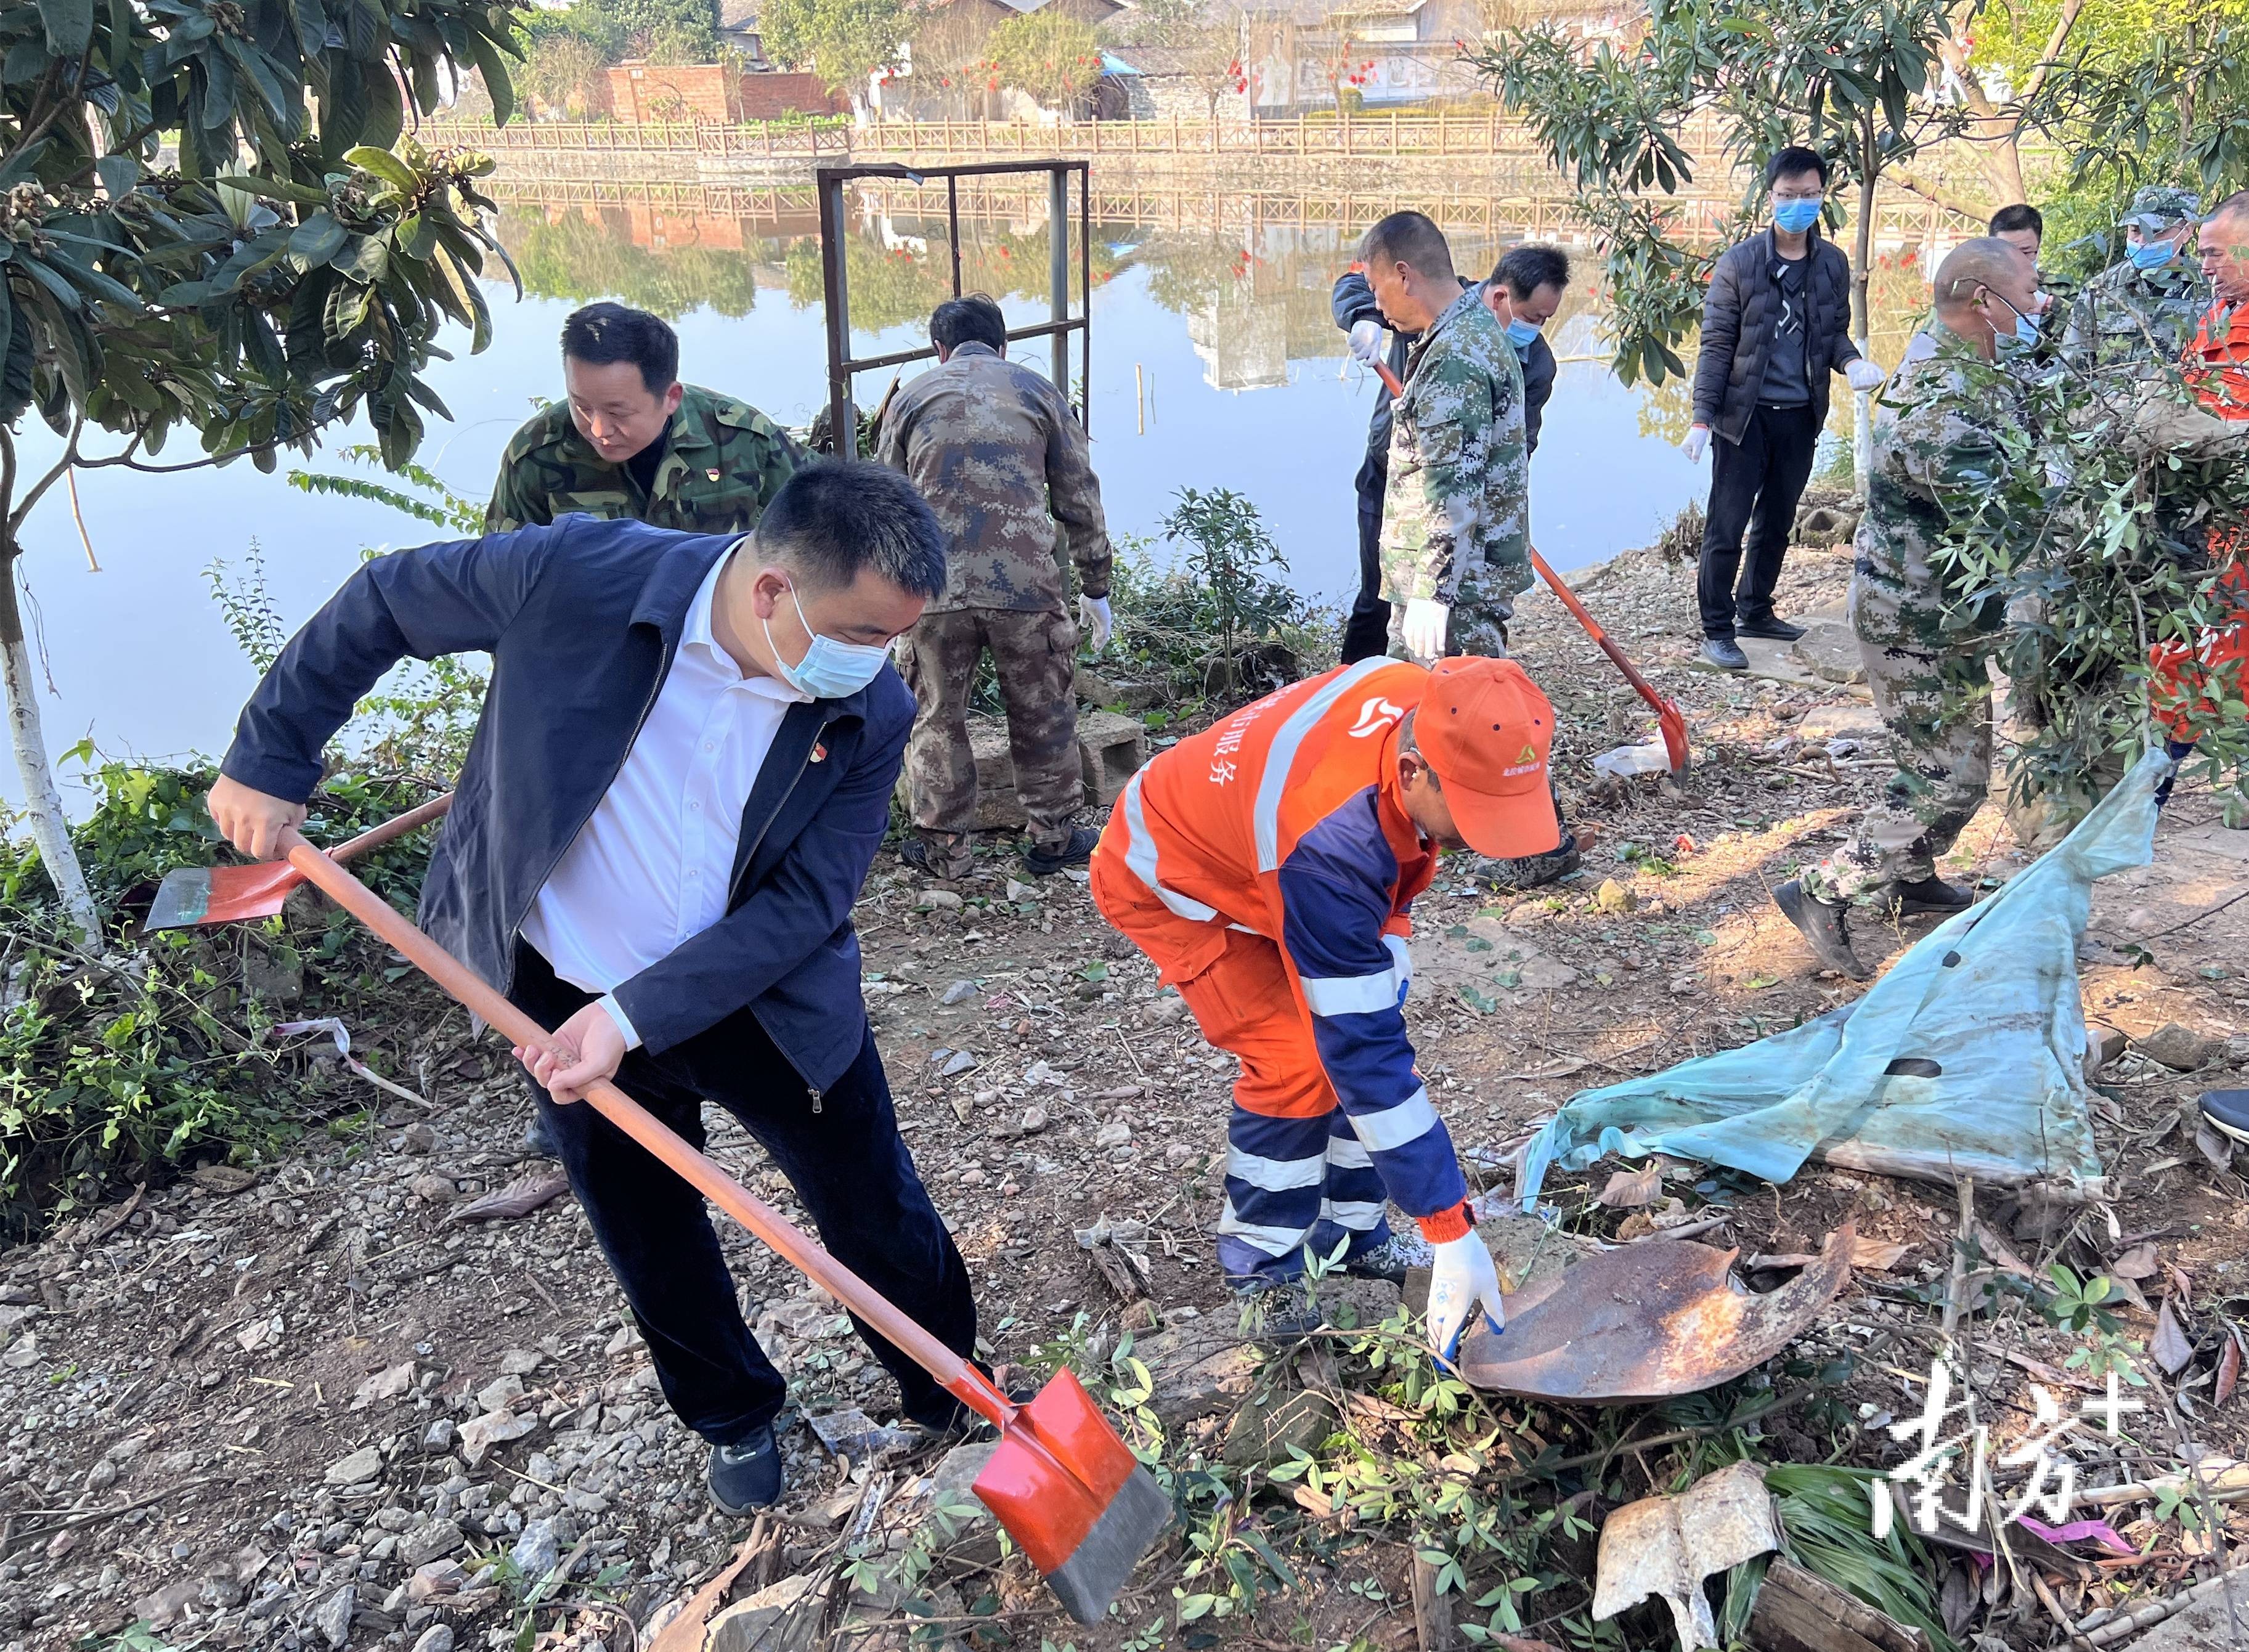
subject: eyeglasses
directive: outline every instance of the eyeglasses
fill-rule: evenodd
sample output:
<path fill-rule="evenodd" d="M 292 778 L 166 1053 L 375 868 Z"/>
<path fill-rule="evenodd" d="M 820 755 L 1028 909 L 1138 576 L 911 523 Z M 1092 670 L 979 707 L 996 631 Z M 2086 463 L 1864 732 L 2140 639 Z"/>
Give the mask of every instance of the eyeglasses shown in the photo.
<path fill-rule="evenodd" d="M 1771 198 L 1776 202 L 1818 202 L 1824 199 L 1824 189 L 1815 189 L 1808 192 L 1787 192 L 1775 191 Z"/>

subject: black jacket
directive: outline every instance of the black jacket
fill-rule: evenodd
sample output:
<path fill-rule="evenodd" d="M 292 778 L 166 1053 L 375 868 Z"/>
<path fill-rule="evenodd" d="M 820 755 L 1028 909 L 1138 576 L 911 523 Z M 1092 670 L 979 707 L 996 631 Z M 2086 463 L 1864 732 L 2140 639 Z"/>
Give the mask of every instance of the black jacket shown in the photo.
<path fill-rule="evenodd" d="M 671 664 L 696 591 L 737 534 L 698 534 L 573 513 L 554 523 L 383 554 L 364 565 L 289 643 L 243 712 L 224 773 L 285 800 L 306 800 L 320 779 L 322 747 L 381 675 L 402 657 L 489 650 L 492 684 L 420 898 L 422 925 L 497 989 L 511 987 L 517 935 L 534 898 L 616 777 Z M 848 698 L 792 705 L 745 806 L 726 915 L 615 991 L 649 1050 L 661 1052 L 746 1008 L 815 1091 L 833 1083 L 858 1055 L 866 1029 L 852 907 L 883 835 L 916 702 L 895 671 L 886 667 L 869 687 Z"/>
<path fill-rule="evenodd" d="M 1544 409 L 1552 392 L 1557 369 L 1557 360 L 1543 335 L 1535 341 L 1521 361 L 1523 380 L 1526 453 L 1536 452 Z M 1371 320 L 1387 327 L 1365 275 L 1350 270 L 1334 284 L 1331 305 L 1337 326 L 1347 333 L 1360 320 Z M 1376 402 L 1370 423 L 1368 457 L 1378 468 L 1386 470 L 1391 424 L 1391 397 L 1387 389 L 1378 381 Z M 1407 348 L 1416 335 L 1392 332 L 1387 364 L 1402 381 Z"/>
<path fill-rule="evenodd" d="M 1703 308 L 1699 357 L 1693 386 L 1693 421 L 1738 444 L 1757 404 L 1779 313 L 1778 258 L 1772 227 L 1767 230 L 1725 251 L 1714 267 Z M 1860 356 L 1849 336 L 1851 273 L 1847 256 L 1815 230 L 1811 232 L 1807 278 L 1806 372 L 1815 424 L 1824 423 L 1829 409 L 1829 376 Z"/>

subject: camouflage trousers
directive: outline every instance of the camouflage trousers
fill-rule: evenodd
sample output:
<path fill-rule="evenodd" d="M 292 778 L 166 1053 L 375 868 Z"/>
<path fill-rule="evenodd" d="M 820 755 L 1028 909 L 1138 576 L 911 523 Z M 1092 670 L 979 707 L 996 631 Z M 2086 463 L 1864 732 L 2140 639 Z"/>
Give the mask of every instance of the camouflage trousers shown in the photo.
<path fill-rule="evenodd" d="M 917 700 L 918 714 L 904 757 L 912 820 L 930 853 L 932 870 L 947 877 L 964 873 L 979 795 L 967 718 L 978 661 L 988 647 L 1006 714 L 1016 794 L 1035 845 L 1051 847 L 1068 841 L 1083 795 L 1083 767 L 1076 739 L 1073 678 L 1078 632 L 1063 611 L 966 609 L 925 616 L 899 644 L 897 664 Z"/>
<path fill-rule="evenodd" d="M 1508 628 L 1514 617 L 1515 598 L 1505 589 L 1506 581 L 1496 571 L 1481 564 L 1464 574 L 1450 611 L 1446 644 L 1448 657 L 1472 656 L 1504 658 L 1508 654 Z M 1427 664 L 1408 651 L 1403 638 L 1405 604 L 1394 602 L 1391 611 L 1387 651 L 1392 657 Z"/>
<path fill-rule="evenodd" d="M 1993 761 L 1991 693 L 1984 650 L 1930 653 L 1860 636 L 1860 646 L 1876 709 L 1889 731 L 1895 769 L 1879 802 L 1867 811 L 1845 846 L 1800 876 L 1805 892 L 1831 904 L 1876 901 L 1888 884 L 1918 882 L 1936 875 L 1936 858 L 1950 849 L 1986 798 Z"/>

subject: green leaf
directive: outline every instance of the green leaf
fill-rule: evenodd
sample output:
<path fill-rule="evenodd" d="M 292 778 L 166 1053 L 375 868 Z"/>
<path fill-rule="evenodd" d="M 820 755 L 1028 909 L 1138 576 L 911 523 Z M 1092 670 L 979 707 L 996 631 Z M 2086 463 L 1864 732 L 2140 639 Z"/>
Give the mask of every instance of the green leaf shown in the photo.
<path fill-rule="evenodd" d="M 325 210 L 331 205 L 332 198 L 327 190 L 264 176 L 236 174 L 219 176 L 213 182 L 238 188 L 265 199 L 284 201 Z"/>
<path fill-rule="evenodd" d="M 330 263 L 349 237 L 351 233 L 327 211 L 315 212 L 297 227 L 290 237 L 287 249 L 290 258 L 302 271 Z"/>
<path fill-rule="evenodd" d="M 471 32 L 468 37 L 468 50 L 482 76 L 493 105 L 495 125 L 505 126 L 512 115 L 516 106 L 514 94 L 507 68 L 492 42 L 481 34 Z"/>
<path fill-rule="evenodd" d="M 120 200 L 131 192 L 139 182 L 141 172 L 139 162 L 130 155 L 110 155 L 99 158 L 94 162 L 96 172 L 112 201 Z"/>
<path fill-rule="evenodd" d="M 76 58 L 86 52 L 91 43 L 93 25 L 93 0 L 38 0 L 38 9 L 45 31 L 48 49 L 58 57 Z"/>
<path fill-rule="evenodd" d="M 419 182 L 411 168 L 389 150 L 369 144 L 361 144 L 347 151 L 342 158 L 347 164 L 374 176 L 402 194 L 410 196 L 418 191 Z"/>

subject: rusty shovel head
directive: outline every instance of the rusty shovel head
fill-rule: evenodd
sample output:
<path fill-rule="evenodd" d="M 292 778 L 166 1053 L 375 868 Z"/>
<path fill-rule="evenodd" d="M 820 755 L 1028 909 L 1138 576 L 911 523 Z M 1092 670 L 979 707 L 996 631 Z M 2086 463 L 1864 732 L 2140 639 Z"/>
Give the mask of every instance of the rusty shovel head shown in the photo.
<path fill-rule="evenodd" d="M 1600 1253 L 1505 1299 L 1506 1327 L 1499 1335 L 1480 1326 L 1463 1346 L 1459 1364 L 1464 1380 L 1479 1388 L 1562 1401 L 1613 1403 L 1646 1401 L 1704 1390 L 1742 1374 L 1774 1356 L 1812 1325 L 1848 1281 L 1854 1224 L 1847 1221 L 1828 1240 L 1819 1259 L 1783 1288 L 1766 1294 L 1750 1293 L 1733 1281 L 1730 1269 L 1737 1253 L 1685 1241 L 1647 1240 Z"/>
<path fill-rule="evenodd" d="M 306 880 L 284 861 L 241 866 L 182 867 L 164 874 L 141 929 L 143 935 L 162 931 L 241 921 L 273 915 L 282 912 L 288 894 Z"/>
<path fill-rule="evenodd" d="M 1126 1447 L 1073 1374 L 1064 1368 L 1002 1429 L 1000 1444 L 973 1483 L 973 1490 L 1046 1578 L 1056 1596 L 1076 1621 L 1088 1624 L 1100 1621 L 1142 1558 L 1173 1520 L 1172 1500 Z"/>
<path fill-rule="evenodd" d="M 1675 702 L 1666 699 L 1657 706 L 1660 728 L 1672 774 L 1675 775 L 1684 774 L 1691 766 L 1691 751 L 1684 713 Z"/>

